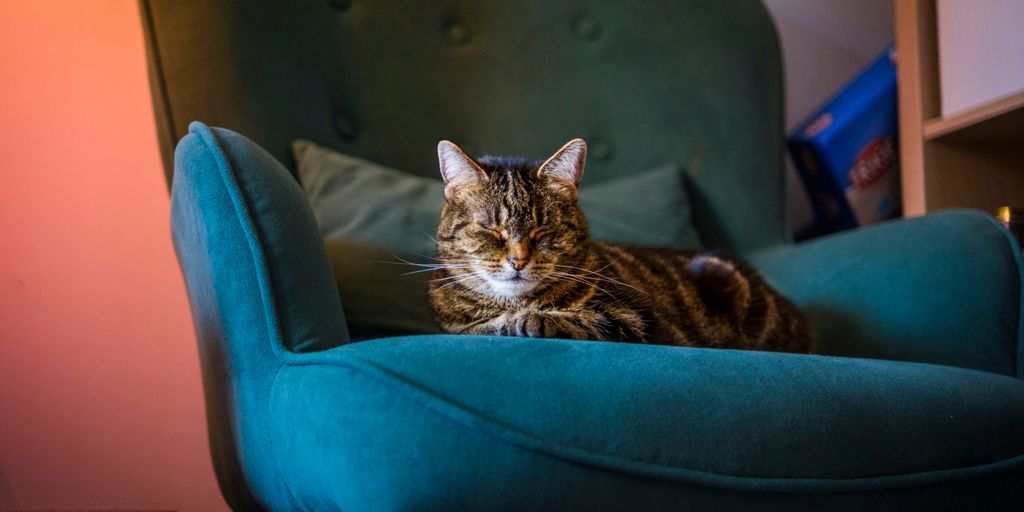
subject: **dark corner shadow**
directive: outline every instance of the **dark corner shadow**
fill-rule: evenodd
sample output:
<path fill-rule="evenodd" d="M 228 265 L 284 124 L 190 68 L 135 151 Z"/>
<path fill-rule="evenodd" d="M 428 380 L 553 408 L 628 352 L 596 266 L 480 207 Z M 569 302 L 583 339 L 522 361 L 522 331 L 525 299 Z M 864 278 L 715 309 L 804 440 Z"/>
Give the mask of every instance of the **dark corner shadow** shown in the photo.
<path fill-rule="evenodd" d="M 814 327 L 818 340 L 818 353 L 825 355 L 856 357 L 879 357 L 880 353 L 872 347 L 864 337 L 862 327 L 856 318 L 850 315 L 831 308 L 826 304 L 820 303 L 809 303 L 799 307 Z"/>
<path fill-rule="evenodd" d="M 720 220 L 715 214 L 700 186 L 688 173 L 684 173 L 684 179 L 687 186 L 687 191 L 692 209 L 693 221 L 700 237 L 703 248 L 728 254 L 733 252 L 732 244 L 725 236 L 726 232 Z"/>

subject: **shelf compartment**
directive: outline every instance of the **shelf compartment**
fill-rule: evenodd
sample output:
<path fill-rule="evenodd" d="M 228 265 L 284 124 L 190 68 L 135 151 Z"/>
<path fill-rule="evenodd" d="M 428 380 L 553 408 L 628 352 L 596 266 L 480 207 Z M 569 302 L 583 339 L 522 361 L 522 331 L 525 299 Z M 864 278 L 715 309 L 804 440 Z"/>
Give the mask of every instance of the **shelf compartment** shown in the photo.
<path fill-rule="evenodd" d="M 950 116 L 939 117 L 924 121 L 923 132 L 925 140 L 961 140 L 984 141 L 988 143 L 1001 143 L 1016 144 L 1024 142 L 1024 89 L 1017 92 L 982 104 L 978 106 Z"/>

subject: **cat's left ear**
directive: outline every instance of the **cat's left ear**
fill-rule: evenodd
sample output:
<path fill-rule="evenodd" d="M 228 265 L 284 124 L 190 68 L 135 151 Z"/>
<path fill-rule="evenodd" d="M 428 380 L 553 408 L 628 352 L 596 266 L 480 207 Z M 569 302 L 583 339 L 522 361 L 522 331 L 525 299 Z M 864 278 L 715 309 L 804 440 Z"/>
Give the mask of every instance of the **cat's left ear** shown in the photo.
<path fill-rule="evenodd" d="M 587 150 L 587 144 L 582 138 L 576 138 L 567 143 L 539 167 L 538 172 L 539 177 L 550 179 L 552 185 L 563 191 L 570 193 L 572 197 L 576 197 L 578 184 L 583 175 Z"/>

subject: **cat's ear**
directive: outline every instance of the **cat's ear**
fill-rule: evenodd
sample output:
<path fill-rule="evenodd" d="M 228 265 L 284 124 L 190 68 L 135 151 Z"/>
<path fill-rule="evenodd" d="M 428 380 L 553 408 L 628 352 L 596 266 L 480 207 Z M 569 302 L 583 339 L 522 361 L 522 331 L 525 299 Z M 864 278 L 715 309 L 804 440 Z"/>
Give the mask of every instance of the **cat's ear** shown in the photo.
<path fill-rule="evenodd" d="M 459 146 L 447 140 L 443 140 L 438 143 L 438 154 L 440 171 L 445 183 L 445 195 L 447 199 L 452 200 L 456 198 L 459 193 L 469 188 L 483 184 L 488 179 L 486 174 L 472 158 L 465 154 Z"/>
<path fill-rule="evenodd" d="M 538 177 L 549 179 L 552 185 L 563 191 L 567 192 L 574 198 L 577 193 L 577 187 L 584 171 L 587 148 L 587 143 L 583 139 L 577 138 L 567 143 L 538 168 Z"/>

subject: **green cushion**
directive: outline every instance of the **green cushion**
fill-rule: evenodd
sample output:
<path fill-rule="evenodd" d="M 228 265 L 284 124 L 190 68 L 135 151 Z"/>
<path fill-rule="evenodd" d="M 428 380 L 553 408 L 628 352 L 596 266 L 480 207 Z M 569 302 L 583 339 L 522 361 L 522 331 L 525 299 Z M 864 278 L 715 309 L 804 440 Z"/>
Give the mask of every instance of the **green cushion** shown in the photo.
<path fill-rule="evenodd" d="M 358 510 L 365 502 L 380 510 L 603 510 L 900 509 L 898 496 L 913 496 L 919 508 L 950 507 L 950 495 L 965 501 L 963 484 L 988 483 L 986 491 L 971 493 L 974 506 L 999 503 L 1023 491 L 1000 477 L 1024 470 L 1024 382 L 1006 376 L 938 365 L 807 355 L 567 341 L 443 335 L 374 340 L 291 358 L 278 375 L 270 406 L 276 413 L 270 430 L 275 455 L 297 501 L 308 510 Z"/>
<path fill-rule="evenodd" d="M 417 262 L 429 262 L 434 252 L 433 238 L 443 202 L 443 182 L 439 179 L 415 176 L 325 148 L 308 141 L 299 140 L 293 146 L 300 181 L 306 192 L 326 243 L 352 334 L 355 338 L 403 333 L 429 333 L 438 331 L 430 316 L 426 300 L 426 287 L 430 272 L 408 273 L 418 268 L 401 264 L 400 259 Z M 677 166 L 671 165 L 593 185 L 583 184 L 580 193 L 580 203 L 588 218 L 594 239 L 684 248 L 700 247 L 700 239 L 692 223 L 684 171 Z"/>

